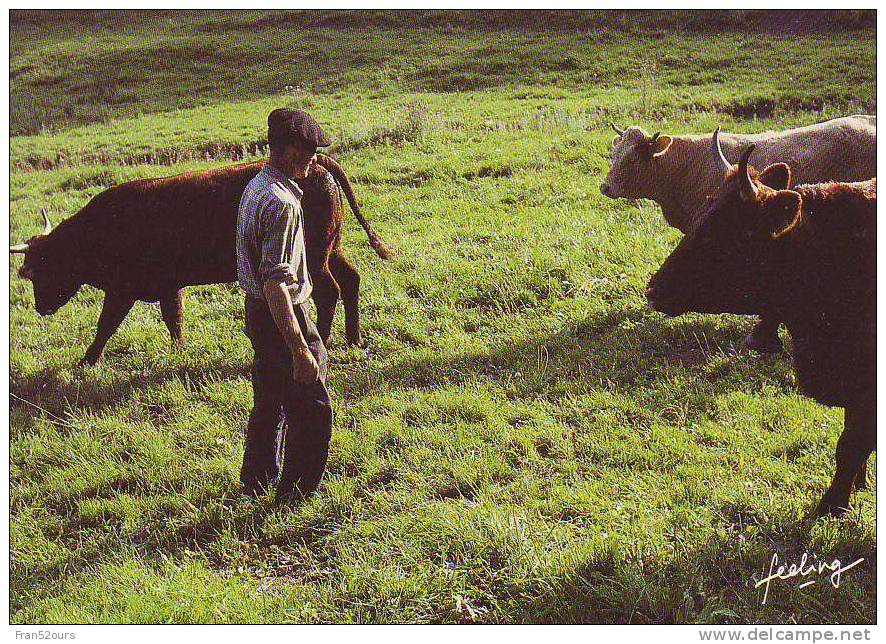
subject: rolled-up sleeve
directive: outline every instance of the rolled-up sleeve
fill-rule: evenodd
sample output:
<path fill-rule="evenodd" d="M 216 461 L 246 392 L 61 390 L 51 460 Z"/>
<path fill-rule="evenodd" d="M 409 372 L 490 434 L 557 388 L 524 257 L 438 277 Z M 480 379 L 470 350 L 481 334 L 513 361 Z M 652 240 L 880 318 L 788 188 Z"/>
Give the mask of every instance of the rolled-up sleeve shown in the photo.
<path fill-rule="evenodd" d="M 293 243 L 298 228 L 301 210 L 298 205 L 288 202 L 272 199 L 265 204 L 261 214 L 261 258 L 259 266 L 259 274 L 261 281 L 261 285 L 270 280 L 284 283 L 288 285 L 294 283 L 296 279 L 293 268 L 290 263 Z"/>

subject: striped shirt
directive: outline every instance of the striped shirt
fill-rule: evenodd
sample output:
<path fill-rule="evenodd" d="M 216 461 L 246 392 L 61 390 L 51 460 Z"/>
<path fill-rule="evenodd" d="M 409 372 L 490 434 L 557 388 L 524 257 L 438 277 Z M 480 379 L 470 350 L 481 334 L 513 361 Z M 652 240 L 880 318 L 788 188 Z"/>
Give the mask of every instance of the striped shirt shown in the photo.
<path fill-rule="evenodd" d="M 307 268 L 301 200 L 303 193 L 297 184 L 269 163 L 248 183 L 240 202 L 237 223 L 236 246 L 238 279 L 241 286 L 249 296 L 264 301 L 263 284 L 269 280 L 282 281 L 287 285 L 293 304 L 297 305 L 306 301 L 311 294 L 312 284 Z"/>

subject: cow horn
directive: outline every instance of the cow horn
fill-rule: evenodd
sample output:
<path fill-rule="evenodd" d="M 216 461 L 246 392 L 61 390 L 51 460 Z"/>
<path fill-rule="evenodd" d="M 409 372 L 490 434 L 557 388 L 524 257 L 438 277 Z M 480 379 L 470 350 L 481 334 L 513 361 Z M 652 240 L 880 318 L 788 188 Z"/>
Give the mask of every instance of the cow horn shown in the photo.
<path fill-rule="evenodd" d="M 743 152 L 740 158 L 739 163 L 740 187 L 742 197 L 746 200 L 752 200 L 756 199 L 758 191 L 751 178 L 749 172 L 749 168 L 748 161 L 755 147 L 755 144 L 750 144 Z"/>
<path fill-rule="evenodd" d="M 41 234 L 43 235 L 47 235 L 52 231 L 52 226 L 49 219 L 45 208 L 41 208 L 41 212 L 44 222 L 44 228 Z"/>
<path fill-rule="evenodd" d="M 614 123 L 610 123 L 611 128 L 620 136 L 622 136 L 625 134 L 626 130 L 618 128 Z"/>
<path fill-rule="evenodd" d="M 720 168 L 724 174 L 730 170 L 732 166 L 728 161 L 723 153 L 719 139 L 720 129 L 719 125 L 713 133 L 712 142 L 712 150 L 714 157 L 718 162 Z"/>
<path fill-rule="evenodd" d="M 41 208 L 41 212 L 43 220 L 44 226 L 43 230 L 40 236 L 47 236 L 52 230 L 52 226 L 45 208 Z M 22 243 L 10 246 L 10 253 L 26 253 L 30 247 L 30 243 Z"/>

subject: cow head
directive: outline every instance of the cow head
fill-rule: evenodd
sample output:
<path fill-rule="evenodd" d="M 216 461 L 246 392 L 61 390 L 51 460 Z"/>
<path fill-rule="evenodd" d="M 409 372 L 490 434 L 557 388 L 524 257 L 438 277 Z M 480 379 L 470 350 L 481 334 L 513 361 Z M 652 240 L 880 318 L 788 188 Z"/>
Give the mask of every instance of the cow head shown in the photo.
<path fill-rule="evenodd" d="M 44 228 L 41 233 L 30 238 L 26 243 L 10 246 L 10 253 L 24 254 L 24 262 L 19 272 L 20 276 L 31 281 L 33 286 L 36 310 L 42 315 L 51 315 L 71 298 L 82 285 L 70 269 L 70 264 L 63 251 L 57 248 L 50 235 L 52 228 L 45 210 L 42 209 Z"/>
<path fill-rule="evenodd" d="M 773 306 L 771 288 L 779 270 L 783 270 L 778 252 L 784 236 L 800 219 L 802 200 L 800 194 L 789 189 L 791 169 L 784 163 L 772 164 L 759 174 L 747 164 L 754 146 L 745 149 L 737 166 L 733 169 L 721 153 L 718 130 L 711 141 L 714 153 L 725 174 L 723 184 L 706 202 L 696 227 L 686 235 L 649 282 L 646 295 L 651 307 L 670 316 L 686 312 L 754 314 L 764 313 Z"/>
<path fill-rule="evenodd" d="M 612 127 L 617 134 L 612 143 L 610 169 L 600 189 L 603 195 L 612 198 L 640 198 L 653 196 L 655 187 L 651 185 L 650 166 L 666 153 L 672 142 L 672 137 L 658 133 L 652 136 L 647 135 L 641 128 L 634 126 L 629 127 L 625 130 L 620 129 L 613 124 Z"/>

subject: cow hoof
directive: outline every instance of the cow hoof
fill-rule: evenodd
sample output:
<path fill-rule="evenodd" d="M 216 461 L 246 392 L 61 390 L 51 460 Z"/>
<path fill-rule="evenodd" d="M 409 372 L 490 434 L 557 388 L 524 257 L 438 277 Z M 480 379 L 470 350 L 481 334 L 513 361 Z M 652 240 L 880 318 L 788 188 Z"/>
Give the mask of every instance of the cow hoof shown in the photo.
<path fill-rule="evenodd" d="M 784 349 L 782 342 L 778 337 L 762 339 L 750 334 L 745 339 L 745 343 L 748 348 L 758 353 L 767 354 L 774 354 L 781 353 Z"/>
<path fill-rule="evenodd" d="M 349 338 L 348 341 L 349 346 L 355 347 L 361 349 L 366 348 L 366 344 L 360 336 L 353 338 Z"/>
<path fill-rule="evenodd" d="M 77 362 L 77 366 L 80 367 L 91 366 L 95 366 L 100 360 L 101 356 L 97 356 L 93 357 L 87 355 L 82 358 Z"/>

